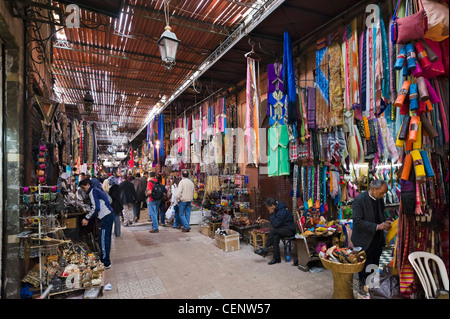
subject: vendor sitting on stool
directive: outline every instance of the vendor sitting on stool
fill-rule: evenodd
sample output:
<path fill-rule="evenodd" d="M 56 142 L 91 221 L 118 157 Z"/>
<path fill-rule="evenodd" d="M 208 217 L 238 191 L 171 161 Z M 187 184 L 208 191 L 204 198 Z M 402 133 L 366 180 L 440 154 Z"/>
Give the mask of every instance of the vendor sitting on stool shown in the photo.
<path fill-rule="evenodd" d="M 281 262 L 280 253 L 279 243 L 281 238 L 290 237 L 294 236 L 296 231 L 293 217 L 290 211 L 287 209 L 286 204 L 281 201 L 277 200 L 273 198 L 268 198 L 265 203 L 269 212 L 270 216 L 270 231 L 266 242 L 265 247 L 254 251 L 255 253 L 264 257 L 268 254 L 268 247 L 273 245 L 273 258 L 268 264 L 270 265 Z"/>

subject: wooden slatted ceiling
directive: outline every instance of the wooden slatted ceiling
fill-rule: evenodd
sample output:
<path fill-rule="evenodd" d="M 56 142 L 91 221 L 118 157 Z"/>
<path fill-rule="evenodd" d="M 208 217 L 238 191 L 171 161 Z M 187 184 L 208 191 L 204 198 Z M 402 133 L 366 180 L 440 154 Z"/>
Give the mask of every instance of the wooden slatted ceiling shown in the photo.
<path fill-rule="evenodd" d="M 109 123 L 118 119 L 122 133 L 128 135 L 135 132 L 142 125 L 150 110 L 164 95 L 170 96 L 183 81 L 226 37 L 245 17 L 245 14 L 258 0 L 170 0 L 169 9 L 174 21 L 172 29 L 181 41 L 177 55 L 177 65 L 169 72 L 161 65 L 159 51 L 156 43 L 164 29 L 165 24 L 163 8 L 164 0 L 125 0 L 120 18 L 116 19 L 81 8 L 81 28 L 65 28 L 57 34 L 53 51 L 53 70 L 55 81 L 55 90 L 58 96 L 68 104 L 79 105 L 78 109 L 72 108 L 72 112 L 83 112 L 82 101 L 86 92 L 90 91 L 94 99 L 93 114 L 85 116 L 86 120 L 98 121 L 99 130 L 106 130 Z M 63 4 L 55 2 L 55 5 L 65 8 Z M 65 44 L 61 45 L 57 40 L 63 40 Z"/>

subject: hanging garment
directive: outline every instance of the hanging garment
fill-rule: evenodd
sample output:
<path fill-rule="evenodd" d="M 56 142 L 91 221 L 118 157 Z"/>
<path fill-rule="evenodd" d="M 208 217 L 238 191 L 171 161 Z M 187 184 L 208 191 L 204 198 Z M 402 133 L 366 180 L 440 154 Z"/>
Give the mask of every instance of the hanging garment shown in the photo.
<path fill-rule="evenodd" d="M 283 65 L 280 63 L 274 63 L 268 65 L 267 78 L 267 94 L 268 98 L 267 111 L 267 115 L 271 115 L 271 107 L 273 107 L 273 105 L 269 100 L 270 97 L 274 92 L 279 91 L 283 92 L 283 82 L 282 78 L 283 74 Z M 282 102 L 284 107 L 284 95 L 282 92 L 283 101 Z M 284 115 L 284 110 L 283 113 Z"/>
<path fill-rule="evenodd" d="M 341 72 L 341 57 L 342 59 L 340 45 L 336 42 L 335 42 L 329 46 L 327 51 L 329 62 L 329 107 L 330 111 L 329 120 L 329 125 L 333 126 L 344 125 L 344 91 L 343 80 Z"/>
<path fill-rule="evenodd" d="M 257 73 L 255 60 L 247 57 L 247 85 L 246 98 L 247 106 L 246 121 L 244 129 L 247 145 L 247 163 L 250 164 L 250 163 L 258 165 L 259 159 L 259 115 L 260 103 L 259 96 L 260 98 L 259 85 L 259 76 L 257 79 Z"/>
<path fill-rule="evenodd" d="M 289 156 L 289 140 L 288 129 L 286 125 L 275 124 L 269 128 L 268 133 L 268 142 L 269 146 L 268 155 L 268 177 L 276 176 L 289 175 L 290 171 Z"/>
<path fill-rule="evenodd" d="M 323 129 L 329 126 L 329 114 L 328 110 L 329 104 L 329 62 L 329 56 L 327 52 L 328 47 L 324 47 L 316 51 L 316 83 L 317 85 L 315 101 L 315 117 L 316 128 Z"/>
<path fill-rule="evenodd" d="M 285 114 L 285 97 L 282 91 L 281 90 L 277 90 L 268 95 L 268 103 L 270 111 L 269 112 L 269 125 L 279 124 L 283 125 L 285 124 L 284 120 Z"/>
<path fill-rule="evenodd" d="M 283 94 L 286 96 L 285 103 L 287 110 L 287 119 L 288 124 L 292 125 L 296 123 L 297 117 L 297 100 L 295 77 L 295 71 L 293 58 L 291 41 L 289 33 L 286 31 L 284 32 L 283 55 Z"/>
<path fill-rule="evenodd" d="M 316 89 L 313 87 L 308 87 L 307 90 L 307 124 L 309 129 L 315 129 L 316 127 L 316 92 L 315 94 Z"/>

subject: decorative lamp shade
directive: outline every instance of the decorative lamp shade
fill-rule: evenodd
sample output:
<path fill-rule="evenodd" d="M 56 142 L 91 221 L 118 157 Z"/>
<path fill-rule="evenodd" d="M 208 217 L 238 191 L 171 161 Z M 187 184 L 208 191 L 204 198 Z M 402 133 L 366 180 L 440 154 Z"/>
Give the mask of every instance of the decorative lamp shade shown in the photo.
<path fill-rule="evenodd" d="M 170 26 L 166 26 L 164 31 L 157 43 L 159 47 L 162 61 L 166 66 L 169 70 L 175 63 L 176 55 L 179 42 L 180 42 L 176 37 L 175 33 L 171 32 Z"/>

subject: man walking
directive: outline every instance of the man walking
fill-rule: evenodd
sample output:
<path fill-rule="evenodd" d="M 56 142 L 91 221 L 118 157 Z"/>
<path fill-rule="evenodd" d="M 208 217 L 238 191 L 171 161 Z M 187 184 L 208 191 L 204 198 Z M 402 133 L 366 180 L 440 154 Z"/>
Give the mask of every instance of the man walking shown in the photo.
<path fill-rule="evenodd" d="M 188 178 L 189 174 L 185 169 L 182 173 L 182 179 L 179 183 L 177 193 L 177 199 L 179 211 L 179 215 L 181 223 L 184 228 L 181 232 L 189 232 L 191 228 L 189 224 L 190 220 L 191 207 L 191 203 L 194 197 L 194 193 L 195 189 L 194 183 Z"/>
<path fill-rule="evenodd" d="M 120 186 L 121 191 L 121 195 L 123 206 L 124 227 L 127 227 L 132 224 L 133 220 L 133 208 L 134 204 L 136 201 L 137 197 L 136 192 L 134 186 L 129 180 L 125 178 L 121 183 Z"/>
<path fill-rule="evenodd" d="M 136 194 L 136 201 L 134 204 L 133 208 L 134 222 L 138 222 L 138 221 L 140 217 L 140 209 L 142 201 L 145 199 L 145 195 L 146 183 L 144 187 L 144 185 L 142 182 L 141 178 L 140 173 L 137 173 L 135 177 L 131 182 L 134 186 Z"/>

